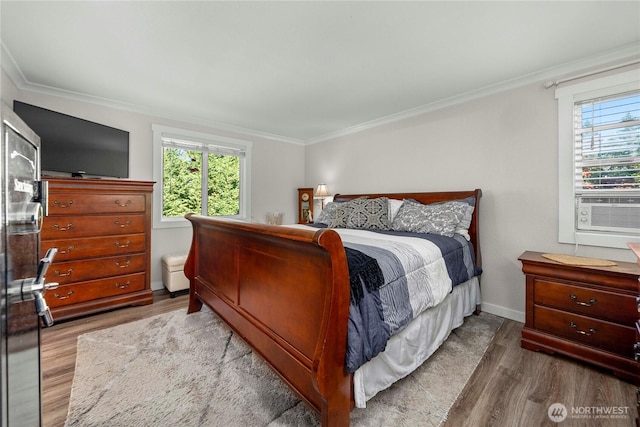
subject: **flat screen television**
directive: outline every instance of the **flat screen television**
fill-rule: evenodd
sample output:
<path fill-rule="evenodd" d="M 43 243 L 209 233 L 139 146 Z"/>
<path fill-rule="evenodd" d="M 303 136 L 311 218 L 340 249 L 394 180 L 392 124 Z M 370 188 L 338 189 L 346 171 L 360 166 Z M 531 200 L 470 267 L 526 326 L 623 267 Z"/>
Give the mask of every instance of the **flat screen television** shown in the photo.
<path fill-rule="evenodd" d="M 43 174 L 50 172 L 66 173 L 77 176 L 128 178 L 129 174 L 129 132 L 46 109 L 14 100 L 14 110 L 23 120 L 41 139 L 41 169 Z"/>

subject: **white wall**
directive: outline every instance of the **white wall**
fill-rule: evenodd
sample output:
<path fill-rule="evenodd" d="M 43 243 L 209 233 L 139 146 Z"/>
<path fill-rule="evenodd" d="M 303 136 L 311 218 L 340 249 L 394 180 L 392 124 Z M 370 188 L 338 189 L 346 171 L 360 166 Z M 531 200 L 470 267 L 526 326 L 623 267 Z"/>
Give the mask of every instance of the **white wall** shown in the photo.
<path fill-rule="evenodd" d="M 480 204 L 480 235 L 483 264 L 482 288 L 483 310 L 524 322 L 525 287 L 518 256 L 526 250 L 563 253 L 627 261 L 635 260 L 630 250 L 579 247 L 576 254 L 574 246 L 558 244 L 558 174 L 557 107 L 553 89 L 545 89 L 541 83 L 501 93 L 346 136 L 308 146 L 306 154 L 306 181 L 311 184 L 325 182 L 333 193 L 399 192 L 482 189 L 483 195 Z"/>
<path fill-rule="evenodd" d="M 59 97 L 51 96 L 17 89 L 3 70 L 0 85 L 2 100 L 11 107 L 14 99 L 117 128 L 130 132 L 130 179 L 149 181 L 153 181 L 152 136 L 151 125 L 154 123 L 253 141 L 252 176 L 252 219 L 257 222 L 264 222 L 267 211 L 274 210 L 285 212 L 284 222 L 295 223 L 297 216 L 296 206 L 297 188 L 304 186 L 305 146 L 233 133 L 212 128 L 169 120 Z M 176 229 L 156 229 L 152 230 L 151 277 L 153 289 L 161 289 L 161 258 L 164 254 L 188 250 L 191 240 L 191 228 L 178 228 Z"/>
<path fill-rule="evenodd" d="M 292 223 L 296 220 L 296 188 L 326 182 L 333 193 L 432 191 L 481 188 L 483 192 L 480 207 L 480 233 L 484 272 L 482 282 L 484 310 L 518 320 L 524 320 L 524 280 L 517 257 L 525 250 L 564 253 L 627 261 L 635 260 L 630 251 L 581 246 L 577 250 L 572 246 L 557 243 L 558 222 L 557 107 L 553 89 L 544 89 L 541 83 L 501 93 L 306 147 L 254 137 L 252 205 L 253 219 L 262 223 L 267 210 L 285 211 L 285 222 Z M 207 132 L 218 132 L 212 129 L 61 98 L 17 90 L 8 77 L 2 72 L 1 92 L 3 100 L 11 105 L 13 98 L 129 131 L 131 140 L 130 170 L 132 179 L 152 180 L 151 124 L 155 123 Z M 160 259 L 163 254 L 188 249 L 191 237 L 191 229 L 154 229 L 152 236 L 152 282 L 157 289 L 161 280 Z M 247 139 L 242 135 L 218 131 L 222 135 Z"/>

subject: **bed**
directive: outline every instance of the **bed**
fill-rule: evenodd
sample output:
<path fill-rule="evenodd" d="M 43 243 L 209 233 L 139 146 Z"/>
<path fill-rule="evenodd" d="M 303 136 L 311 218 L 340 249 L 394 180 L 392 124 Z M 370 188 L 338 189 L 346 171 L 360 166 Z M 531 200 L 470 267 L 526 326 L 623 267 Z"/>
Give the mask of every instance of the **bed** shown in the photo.
<path fill-rule="evenodd" d="M 316 221 L 325 223 L 293 226 L 266 225 L 219 219 L 190 214 L 186 216 L 193 226 L 193 239 L 184 270 L 190 284 L 188 313 L 197 312 L 204 303 L 229 324 L 268 364 L 297 395 L 318 414 L 323 426 L 348 425 L 351 407 L 364 407 L 367 400 L 416 368 L 434 352 L 454 328 L 458 327 L 466 316 L 479 311 L 479 283 L 481 260 L 478 227 L 480 189 L 472 191 L 336 195 Z M 455 213 L 453 222 L 467 223 L 460 229 L 446 225 L 446 233 L 415 233 L 414 213 L 441 213 L 443 206 Z M 416 278 L 427 277 L 440 290 L 428 290 L 428 297 L 408 297 L 413 315 L 388 316 L 389 305 L 398 305 L 406 290 L 423 287 Z M 426 259 L 425 271 L 420 267 L 406 279 L 395 277 L 403 292 L 386 296 L 391 285 L 387 279 L 395 270 L 410 269 L 407 265 L 394 264 L 401 257 L 404 263 L 413 258 Z M 433 255 L 415 255 L 413 245 L 421 247 L 435 246 L 448 260 L 432 259 Z M 377 325 L 373 331 L 352 340 L 353 331 L 372 323 Z M 406 341 L 421 337 L 414 354 L 405 352 Z M 385 225 L 393 230 L 376 229 L 384 216 L 382 200 L 388 208 Z M 405 256 L 389 253 L 395 246 L 407 246 Z M 427 226 L 442 230 L 439 216 Z M 387 252 L 385 260 L 376 259 L 377 252 Z M 461 264 L 456 268 L 467 273 L 452 273 L 455 264 Z M 378 209 L 376 216 L 366 213 Z M 458 248 L 447 252 L 442 247 Z M 367 285 L 369 279 L 377 285 Z"/>

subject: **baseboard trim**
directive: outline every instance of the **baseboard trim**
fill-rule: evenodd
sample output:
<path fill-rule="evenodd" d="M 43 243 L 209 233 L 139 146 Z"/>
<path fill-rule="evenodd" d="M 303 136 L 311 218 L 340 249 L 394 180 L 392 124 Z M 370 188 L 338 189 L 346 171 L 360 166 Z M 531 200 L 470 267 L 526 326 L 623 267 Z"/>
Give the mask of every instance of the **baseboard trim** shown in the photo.
<path fill-rule="evenodd" d="M 523 323 L 525 322 L 525 313 L 500 306 L 483 302 L 481 305 L 482 311 L 486 311 L 486 312 L 512 320 Z"/>
<path fill-rule="evenodd" d="M 159 281 L 151 281 L 151 290 L 153 291 L 165 289 L 165 288 L 162 281 L 161 280 Z"/>

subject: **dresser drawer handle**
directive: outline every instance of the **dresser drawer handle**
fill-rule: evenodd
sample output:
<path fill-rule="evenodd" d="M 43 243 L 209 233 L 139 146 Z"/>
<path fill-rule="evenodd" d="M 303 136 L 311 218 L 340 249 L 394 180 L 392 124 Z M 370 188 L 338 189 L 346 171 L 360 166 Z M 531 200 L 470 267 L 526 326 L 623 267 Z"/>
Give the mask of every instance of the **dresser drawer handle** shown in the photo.
<path fill-rule="evenodd" d="M 65 203 L 55 199 L 53 203 L 57 206 L 61 208 L 66 208 L 71 207 L 72 203 L 73 205 L 73 200 L 70 200 Z"/>
<path fill-rule="evenodd" d="M 130 226 L 131 225 L 131 221 L 127 220 L 124 224 L 122 223 L 118 220 L 114 221 L 115 222 L 113 223 L 121 228 L 125 228 Z"/>
<path fill-rule="evenodd" d="M 570 322 L 569 326 L 575 329 L 576 329 L 576 333 L 587 336 L 590 336 L 596 333 L 596 329 L 594 328 L 589 328 L 589 330 L 587 331 L 582 330 L 578 329 L 577 324 L 574 322 Z"/>
<path fill-rule="evenodd" d="M 582 305 L 580 306 L 590 307 L 597 302 L 597 299 L 595 298 L 590 298 L 589 302 L 588 303 L 580 301 L 577 300 L 577 296 L 573 294 L 570 294 L 569 297 L 573 300 L 576 305 Z"/>
<path fill-rule="evenodd" d="M 70 223 L 65 226 L 60 226 L 60 225 L 56 223 L 57 224 L 53 224 L 53 228 L 54 228 L 58 231 L 67 231 L 71 229 L 73 227 L 73 223 Z"/>
<path fill-rule="evenodd" d="M 73 290 L 69 290 L 71 291 L 68 291 L 67 295 L 61 295 L 56 292 L 54 293 L 54 297 L 55 297 L 60 300 L 64 300 L 70 298 L 73 293 L 74 293 Z"/>
<path fill-rule="evenodd" d="M 116 204 L 121 207 L 126 207 L 130 205 L 132 203 L 131 200 L 126 200 L 126 202 L 122 203 L 121 204 L 120 200 L 116 200 L 115 203 Z"/>
<path fill-rule="evenodd" d="M 69 268 L 66 273 L 60 272 L 58 269 L 54 270 L 54 274 L 58 276 L 59 277 L 64 277 L 71 276 L 73 269 L 71 268 Z"/>
<path fill-rule="evenodd" d="M 638 296 L 636 297 L 637 311 L 640 312 L 640 296 Z"/>
<path fill-rule="evenodd" d="M 121 268 L 126 268 L 130 266 L 131 262 L 131 260 L 129 259 L 123 264 L 118 261 L 115 261 L 115 265 Z"/>
<path fill-rule="evenodd" d="M 67 254 L 73 251 L 75 247 L 73 246 L 75 245 L 71 245 L 64 249 L 60 249 L 58 250 L 58 254 Z"/>
<path fill-rule="evenodd" d="M 131 282 L 129 280 L 126 282 L 127 283 L 121 284 L 118 282 L 115 283 L 115 286 L 120 289 L 124 289 L 128 288 Z"/>
<path fill-rule="evenodd" d="M 130 246 L 132 242 L 129 240 L 128 240 L 123 244 L 118 241 L 115 242 L 115 245 L 120 248 L 126 248 Z"/>

